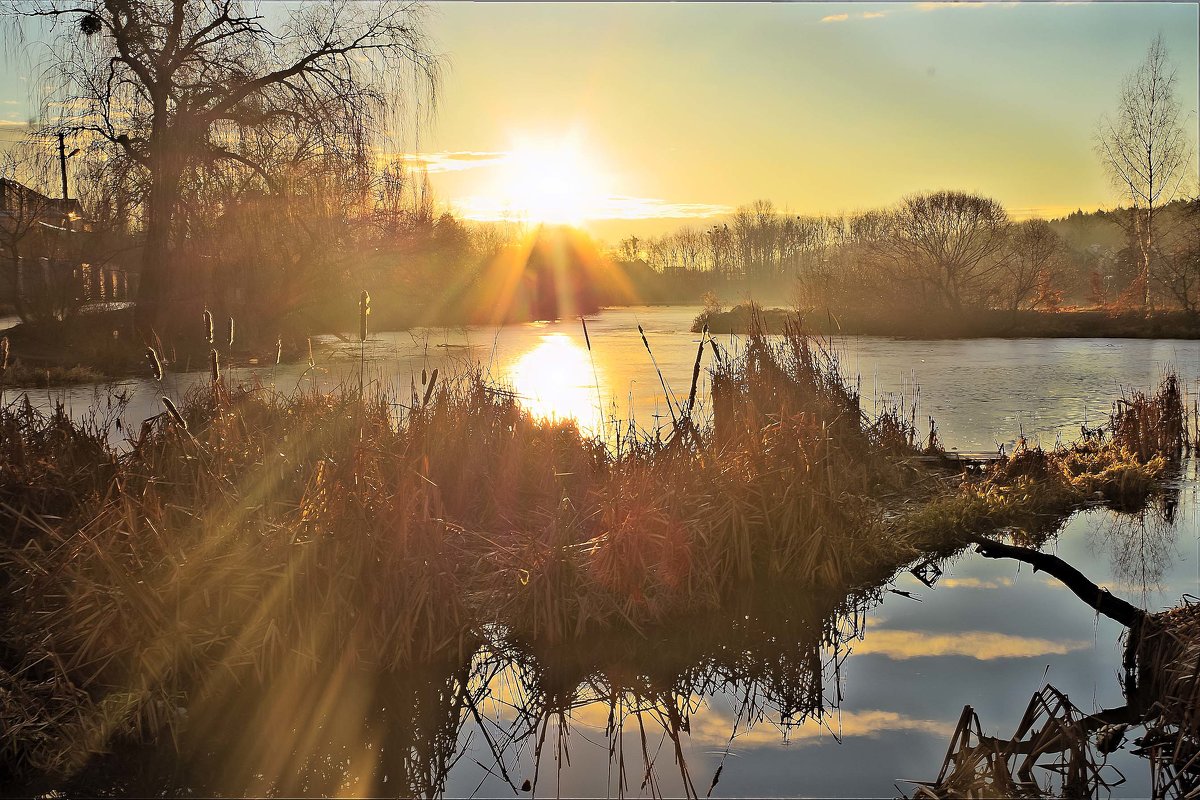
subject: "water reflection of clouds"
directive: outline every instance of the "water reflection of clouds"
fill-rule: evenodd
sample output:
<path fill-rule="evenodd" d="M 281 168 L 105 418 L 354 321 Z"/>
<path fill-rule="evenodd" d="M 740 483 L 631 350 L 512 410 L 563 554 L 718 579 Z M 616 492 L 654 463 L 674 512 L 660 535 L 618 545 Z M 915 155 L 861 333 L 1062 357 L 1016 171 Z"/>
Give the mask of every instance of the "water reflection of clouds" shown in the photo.
<path fill-rule="evenodd" d="M 938 585 L 945 588 L 996 589 L 1010 587 L 1016 583 L 1012 577 L 1006 577 L 987 579 L 972 577 L 946 577 L 938 581 Z"/>
<path fill-rule="evenodd" d="M 811 718 L 783 730 L 772 725 L 762 723 L 739 731 L 732 742 L 739 747 L 777 746 L 782 743 L 801 745 L 848 738 L 877 737 L 890 732 L 911 731 L 927 733 L 940 737 L 947 737 L 953 734 L 954 725 L 946 721 L 910 718 L 892 711 L 880 710 L 846 710 L 835 714 L 827 714 L 821 721 Z M 731 731 L 737 730 L 734 716 L 710 711 L 693 719 L 690 740 L 693 745 L 723 746 L 730 742 Z"/>
<path fill-rule="evenodd" d="M 1062 655 L 1093 646 L 1090 642 L 1074 640 L 1055 640 L 1006 634 L 990 631 L 962 631 L 938 634 L 925 631 L 915 631 L 872 628 L 863 640 L 854 646 L 854 653 L 858 655 L 872 654 L 881 655 L 893 660 L 907 660 L 917 658 L 945 656 L 964 656 L 979 660 L 991 660 L 1005 658 L 1026 658 L 1048 655 Z"/>

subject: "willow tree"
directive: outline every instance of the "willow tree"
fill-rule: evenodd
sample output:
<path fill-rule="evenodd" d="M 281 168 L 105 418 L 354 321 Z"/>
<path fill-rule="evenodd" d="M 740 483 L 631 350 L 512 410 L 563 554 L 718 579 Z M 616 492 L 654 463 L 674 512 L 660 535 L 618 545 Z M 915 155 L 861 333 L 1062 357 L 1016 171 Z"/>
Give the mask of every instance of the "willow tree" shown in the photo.
<path fill-rule="evenodd" d="M 1175 95 L 1176 73 L 1169 61 L 1165 45 L 1160 34 L 1153 40 L 1141 65 L 1124 79 L 1115 116 L 1101 119 L 1096 134 L 1096 152 L 1113 185 L 1130 205 L 1129 231 L 1138 260 L 1138 280 L 1143 305 L 1149 307 L 1151 300 L 1151 267 L 1155 243 L 1156 211 L 1175 198 L 1186 175 L 1193 151 L 1184 127 L 1181 106 Z"/>
<path fill-rule="evenodd" d="M 166 330 L 182 284 L 173 256 L 179 233 L 178 218 L 188 176 L 201 167 L 223 161 L 254 173 L 271 192 L 282 188 L 265 155 L 278 154 L 279 148 L 261 146 L 265 137 L 295 151 L 355 153 L 362 164 L 371 159 L 370 140 L 391 122 L 413 80 L 431 94 L 436 86 L 438 63 L 423 32 L 423 6 L 409 2 L 352 3 L 344 0 L 269 7 L 269 16 L 235 0 L 6 0 L 5 16 L 18 24 L 10 30 L 10 38 L 41 45 L 38 58 L 49 92 L 42 108 L 59 111 L 58 127 L 73 133 L 84 132 L 111 143 L 148 174 L 143 220 L 145 240 L 137 308 L 140 328 Z"/>

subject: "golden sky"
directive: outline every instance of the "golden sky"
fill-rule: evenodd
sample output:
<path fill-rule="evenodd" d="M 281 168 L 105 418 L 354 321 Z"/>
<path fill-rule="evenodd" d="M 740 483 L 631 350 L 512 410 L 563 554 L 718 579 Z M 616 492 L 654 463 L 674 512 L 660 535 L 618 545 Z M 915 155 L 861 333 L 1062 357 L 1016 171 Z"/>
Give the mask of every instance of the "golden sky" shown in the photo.
<path fill-rule="evenodd" d="M 1197 123 L 1198 7 L 1195 3 L 607 3 L 434 3 L 426 24 L 446 67 L 436 113 L 427 125 L 407 135 L 402 148 L 428 169 L 438 200 L 472 219 L 515 217 L 582 223 L 605 238 L 659 231 L 688 223 L 709 225 L 737 206 L 764 197 L 795 213 L 838 213 L 891 204 L 907 193 L 946 187 L 995 196 L 1018 218 L 1112 205 L 1116 201 L 1091 148 L 1097 119 L 1114 108 L 1122 77 L 1137 67 L 1154 35 L 1162 33 L 1178 73 L 1178 94 L 1194 132 Z M 28 78 L 8 63 L 0 71 L 0 142 L 19 137 L 29 116 Z"/>
<path fill-rule="evenodd" d="M 489 220 L 527 208 L 534 217 L 559 206 L 562 221 L 580 221 L 607 237 L 707 221 L 737 205 L 766 197 L 796 213 L 840 212 L 888 204 L 913 191 L 956 187 L 995 196 L 1017 217 L 1110 205 L 1115 200 L 1091 148 L 1097 119 L 1114 106 L 1123 75 L 1136 68 L 1152 38 L 1161 31 L 1178 71 L 1178 95 L 1196 127 L 1197 6 L 1191 3 L 817 4 L 535 4 L 447 3 L 433 5 L 428 29 L 449 61 L 436 117 L 417 142 L 439 197 L 470 217 Z"/>

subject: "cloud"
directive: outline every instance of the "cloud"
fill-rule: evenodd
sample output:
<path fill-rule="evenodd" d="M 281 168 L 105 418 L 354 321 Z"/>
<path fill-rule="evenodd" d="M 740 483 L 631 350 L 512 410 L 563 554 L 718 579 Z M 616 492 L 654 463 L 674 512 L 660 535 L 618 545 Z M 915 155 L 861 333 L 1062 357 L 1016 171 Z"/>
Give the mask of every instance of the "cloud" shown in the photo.
<path fill-rule="evenodd" d="M 1026 658 L 1050 655 L 1063 655 L 1092 646 L 1087 642 L 1074 640 L 1052 640 L 980 631 L 969 631 L 940 634 L 923 631 L 877 629 L 868 633 L 863 641 L 855 644 L 853 649 L 856 654 L 879 654 L 895 660 L 937 656 L 965 656 L 985 661 L 1006 658 Z"/>
<path fill-rule="evenodd" d="M 888 12 L 876 11 L 860 12 L 853 15 L 853 19 L 865 20 L 882 18 L 886 16 Z M 845 22 L 851 19 L 851 15 L 847 13 L 836 14 L 828 15 L 822 18 L 820 22 L 827 23 Z"/>
<path fill-rule="evenodd" d="M 588 200 L 580 205 L 581 216 L 586 220 L 704 219 L 732 213 L 733 207 L 725 204 L 671 202 L 663 199 L 614 195 L 608 195 Z M 525 218 L 522 209 L 514 207 L 501 198 L 482 196 L 469 196 L 452 202 L 464 218 L 480 222 L 518 221 Z"/>
<path fill-rule="evenodd" d="M 880 710 L 830 711 L 820 718 L 808 717 L 802 721 L 782 726 L 768 718 L 749 724 L 744 719 L 739 723 L 732 714 L 693 694 L 687 702 L 690 707 L 700 709 L 690 715 L 690 731 L 684 744 L 702 748 L 727 746 L 735 729 L 734 745 L 741 748 L 774 747 L 786 742 L 794 746 L 816 744 L 832 738 L 875 737 L 891 731 L 909 731 L 929 733 L 943 739 L 951 737 L 956 726 L 948 721 L 911 718 L 892 711 Z M 611 707 L 606 701 L 596 701 L 571 709 L 569 725 L 574 728 L 582 727 L 597 732 L 606 730 L 610 720 Z M 636 727 L 636 721 L 626 717 L 624 731 L 629 734 Z M 642 716 L 647 720 L 657 715 L 651 714 Z"/>
<path fill-rule="evenodd" d="M 990 4 L 986 2 L 968 2 L 964 0 L 953 0 L 949 2 L 919 2 L 915 4 L 915 8 L 920 11 L 928 12 L 950 8 L 981 8 Z"/>
<path fill-rule="evenodd" d="M 676 203 L 656 198 L 645 198 L 615 195 L 604 198 L 598 205 L 603 215 L 595 218 L 602 219 L 660 219 L 665 218 L 682 219 L 707 218 L 732 213 L 734 209 L 730 205 L 702 203 Z"/>
<path fill-rule="evenodd" d="M 930 733 L 942 738 L 949 738 L 956 727 L 949 722 L 906 717 L 896 712 L 880 710 L 862 710 L 827 714 L 823 719 L 809 718 L 784 730 L 769 724 L 760 723 L 748 729 L 743 724 L 734 742 L 738 746 L 746 747 L 779 745 L 785 738 L 792 745 L 812 744 L 836 735 L 840 738 L 863 737 L 874 737 L 889 731 L 914 731 Z M 724 746 L 728 741 L 735 722 L 731 716 L 710 710 L 692 716 L 690 742 L 711 746 Z"/>
<path fill-rule="evenodd" d="M 495 165 L 508 159 L 510 154 L 506 152 L 453 151 L 449 152 L 421 153 L 403 153 L 398 156 L 411 166 L 423 168 L 430 174 L 462 171 Z"/>
<path fill-rule="evenodd" d="M 949 577 L 940 579 L 937 585 L 946 587 L 959 588 L 994 589 L 1015 585 L 1015 579 L 1007 577 L 989 580 L 968 577 L 960 578 Z"/>

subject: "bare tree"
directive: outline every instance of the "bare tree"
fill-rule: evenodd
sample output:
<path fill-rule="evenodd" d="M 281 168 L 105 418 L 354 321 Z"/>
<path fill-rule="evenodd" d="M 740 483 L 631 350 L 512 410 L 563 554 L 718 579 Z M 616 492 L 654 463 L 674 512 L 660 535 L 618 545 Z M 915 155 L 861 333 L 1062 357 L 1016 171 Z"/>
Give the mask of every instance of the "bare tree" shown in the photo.
<path fill-rule="evenodd" d="M 889 235 L 882 240 L 883 252 L 898 278 L 914 283 L 926 302 L 956 310 L 967 304 L 984 301 L 988 281 L 1000 267 L 1000 259 L 1009 223 L 1004 207 L 995 200 L 962 192 L 943 191 L 907 197 L 891 215 Z"/>
<path fill-rule="evenodd" d="M 1007 250 L 1001 264 L 998 286 L 1007 306 L 1014 311 L 1022 307 L 1034 309 L 1048 302 L 1065 264 L 1066 249 L 1064 242 L 1045 220 L 1032 219 L 1014 225 L 1009 233 Z"/>
<path fill-rule="evenodd" d="M 1144 307 L 1151 304 L 1150 275 L 1155 233 L 1155 211 L 1175 198 L 1191 160 L 1192 148 L 1183 126 L 1181 106 L 1175 95 L 1176 73 L 1169 61 L 1161 33 L 1152 42 L 1141 65 L 1124 79 L 1115 117 L 1101 119 L 1096 134 L 1096 151 L 1114 186 L 1131 205 L 1129 230 L 1138 259 L 1138 280 Z"/>
<path fill-rule="evenodd" d="M 113 143 L 148 173 L 145 215 L 145 242 L 138 307 L 142 329 L 167 327 L 176 279 L 172 247 L 181 234 L 178 215 L 185 182 L 193 169 L 217 161 L 229 161 L 258 176 L 271 192 L 283 190 L 252 147 L 242 147 L 264 126 L 272 128 L 276 141 L 305 142 L 311 152 L 356 151 L 365 166 L 370 157 L 370 136 L 383 127 L 388 115 L 402 98 L 397 80 L 414 74 L 431 93 L 436 84 L 438 66 L 423 35 L 420 4 L 409 2 L 352 3 L 346 0 L 301 4 L 285 12 L 286 20 L 274 26 L 236 0 L 6 0 L 4 14 L 18 22 L 18 35 L 33 33 L 48 44 L 43 68 L 53 90 L 48 103 L 66 111 L 59 128 L 92 134 Z"/>
<path fill-rule="evenodd" d="M 1157 264 L 1158 279 L 1165 289 L 1184 311 L 1193 314 L 1200 312 L 1200 198 L 1191 198 L 1176 211 L 1179 220 L 1161 239 L 1163 244 Z"/>

